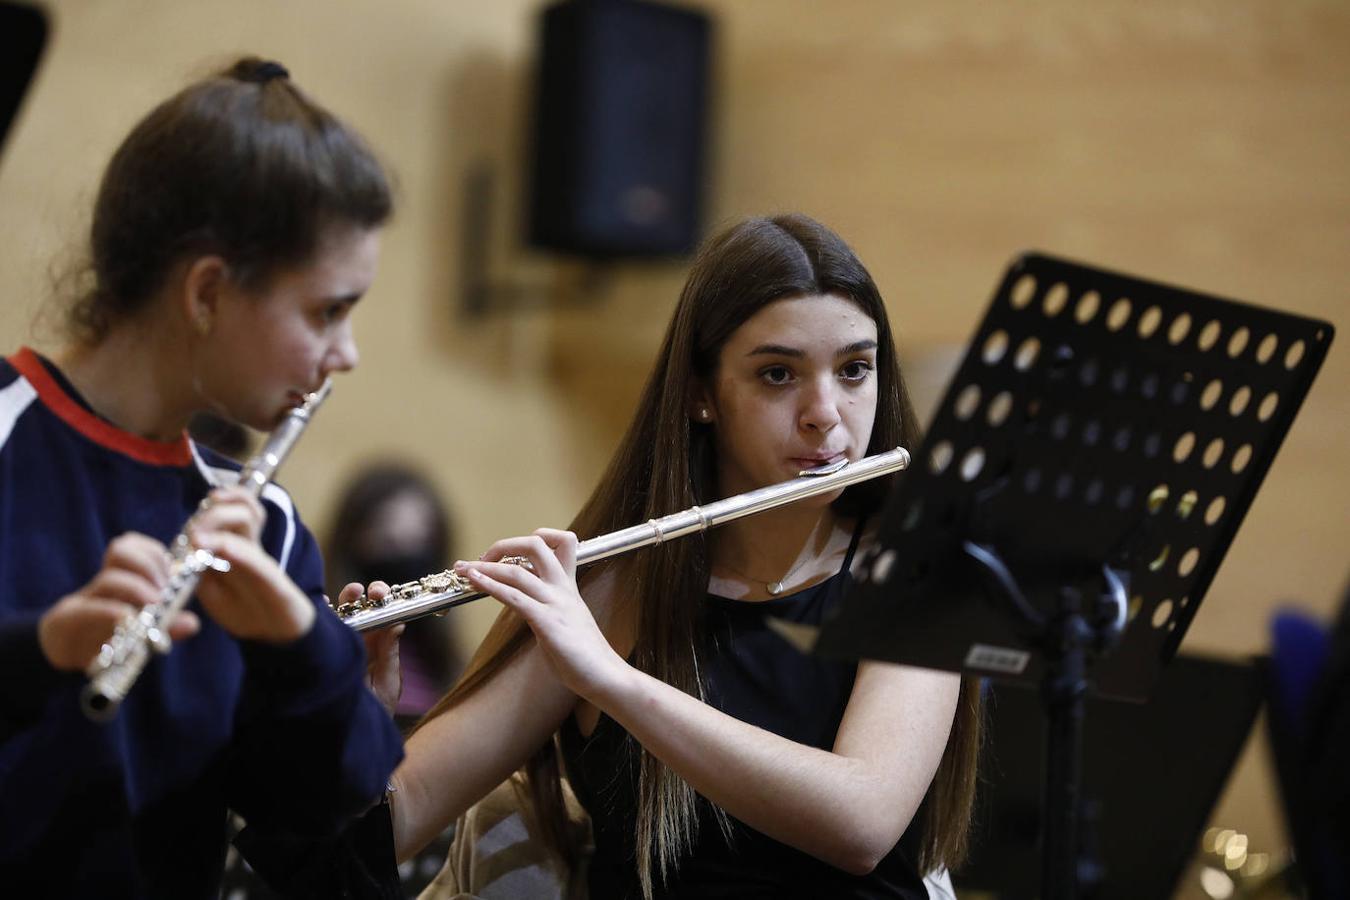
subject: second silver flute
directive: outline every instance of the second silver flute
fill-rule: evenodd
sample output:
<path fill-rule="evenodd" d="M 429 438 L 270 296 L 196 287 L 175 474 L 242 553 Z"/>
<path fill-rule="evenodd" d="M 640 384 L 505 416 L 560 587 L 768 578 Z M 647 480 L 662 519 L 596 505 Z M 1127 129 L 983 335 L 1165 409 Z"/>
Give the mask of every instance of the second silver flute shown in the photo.
<path fill-rule="evenodd" d="M 907 467 L 911 458 L 905 448 L 898 448 L 848 463 L 835 463 L 818 469 L 803 471 L 799 477 L 652 520 L 646 523 L 581 541 L 576 552 L 578 567 L 632 550 L 703 531 L 733 520 L 898 471 Z M 378 603 L 365 599 L 339 607 L 337 611 L 345 623 L 359 632 L 417 619 L 486 596 L 468 586 L 466 581 L 449 570 L 395 586 L 384 600 Z"/>
<path fill-rule="evenodd" d="M 173 645 L 168 634 L 169 623 L 188 604 L 203 574 L 209 569 L 227 573 L 229 564 L 203 549 L 193 547 L 188 535 L 188 527 L 209 505 L 209 496 L 202 500 L 197 509 L 169 548 L 169 579 L 158 602 L 126 615 L 85 672 L 89 679 L 81 695 L 82 707 L 89 718 L 102 722 L 112 718 L 151 658 L 152 651 L 167 654 Z M 326 380 L 319 389 L 306 397 L 301 405 L 290 410 L 283 421 L 271 432 L 264 446 L 240 471 L 238 484 L 255 497 L 259 496 L 300 436 L 311 417 L 331 392 L 331 380 Z"/>

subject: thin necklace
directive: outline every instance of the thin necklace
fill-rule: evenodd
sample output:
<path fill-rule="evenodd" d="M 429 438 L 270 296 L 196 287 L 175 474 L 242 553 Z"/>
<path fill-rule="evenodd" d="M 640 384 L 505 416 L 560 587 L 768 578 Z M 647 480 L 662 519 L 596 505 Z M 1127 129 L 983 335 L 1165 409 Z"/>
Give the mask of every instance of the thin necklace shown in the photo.
<path fill-rule="evenodd" d="M 720 566 L 747 581 L 763 585 L 766 592 L 771 596 L 777 596 L 783 592 L 786 584 L 799 569 L 812 559 L 814 555 L 808 555 L 796 563 L 781 579 L 770 581 L 751 577 L 740 571 L 724 564 Z"/>

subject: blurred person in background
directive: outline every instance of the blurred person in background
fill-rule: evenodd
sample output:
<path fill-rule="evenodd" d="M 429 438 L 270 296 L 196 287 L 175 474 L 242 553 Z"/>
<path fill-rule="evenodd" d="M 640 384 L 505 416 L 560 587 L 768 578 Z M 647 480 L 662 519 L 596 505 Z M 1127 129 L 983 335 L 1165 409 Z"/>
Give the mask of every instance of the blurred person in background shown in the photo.
<path fill-rule="evenodd" d="M 344 586 L 353 582 L 365 585 L 379 580 L 394 586 L 446 569 L 453 538 L 449 512 L 437 488 L 426 476 L 411 467 L 395 462 L 380 462 L 360 470 L 342 492 L 331 531 L 324 545 L 330 597 L 337 597 Z M 402 690 L 394 710 L 400 718 L 410 722 L 425 713 L 454 681 L 463 668 L 449 616 L 428 616 L 408 624 L 396 649 L 400 663 Z"/>

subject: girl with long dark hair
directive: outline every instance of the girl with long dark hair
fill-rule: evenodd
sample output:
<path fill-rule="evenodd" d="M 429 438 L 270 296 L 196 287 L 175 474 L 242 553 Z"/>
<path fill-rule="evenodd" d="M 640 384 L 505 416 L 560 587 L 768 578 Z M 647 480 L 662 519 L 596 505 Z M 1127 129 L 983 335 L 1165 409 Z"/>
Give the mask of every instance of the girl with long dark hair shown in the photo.
<path fill-rule="evenodd" d="M 845 592 L 851 563 L 868 547 L 888 478 L 736 521 L 717 530 L 607 561 L 576 575 L 576 541 L 793 477 L 800 470 L 917 443 L 917 434 L 884 304 L 869 273 L 839 236 L 808 217 L 790 215 L 744 221 L 707 242 L 693 266 L 633 422 L 598 487 L 567 532 L 548 529 L 498 542 L 478 561 L 457 565 L 472 583 L 507 606 L 460 682 L 424 720 L 393 780 L 393 824 L 398 856 L 406 858 L 475 801 L 522 766 L 545 834 L 567 856 L 561 773 L 592 818 L 595 849 L 589 864 L 590 897 L 926 897 L 923 874 L 960 862 L 966 843 L 979 741 L 979 694 L 957 676 L 882 663 L 840 664 L 798 654 L 766 626 L 769 616 L 814 625 Z M 524 556 L 532 568 L 500 563 L 504 556 Z"/>

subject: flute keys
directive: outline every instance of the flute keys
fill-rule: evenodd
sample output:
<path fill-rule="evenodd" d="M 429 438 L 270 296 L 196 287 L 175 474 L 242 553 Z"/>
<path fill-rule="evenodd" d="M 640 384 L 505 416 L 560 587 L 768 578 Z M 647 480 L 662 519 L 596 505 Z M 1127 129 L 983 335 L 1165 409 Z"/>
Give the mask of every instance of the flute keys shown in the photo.
<path fill-rule="evenodd" d="M 163 654 L 167 654 L 172 648 L 172 643 L 166 633 L 159 628 L 151 626 L 147 631 L 146 639 L 154 650 L 158 653 Z"/>
<path fill-rule="evenodd" d="M 444 571 L 423 577 L 416 583 L 420 589 L 418 593 L 441 593 L 449 591 L 462 589 L 465 583 L 463 579 L 450 570 Z"/>
<path fill-rule="evenodd" d="M 231 564 L 226 560 L 217 556 L 209 550 L 198 548 L 192 551 L 192 564 L 194 572 L 201 573 L 208 569 L 223 574 L 231 571 Z"/>
<path fill-rule="evenodd" d="M 95 671 L 107 668 L 112 665 L 116 658 L 116 651 L 111 643 L 105 642 L 101 646 L 95 659 L 90 667 L 90 671 Z"/>

